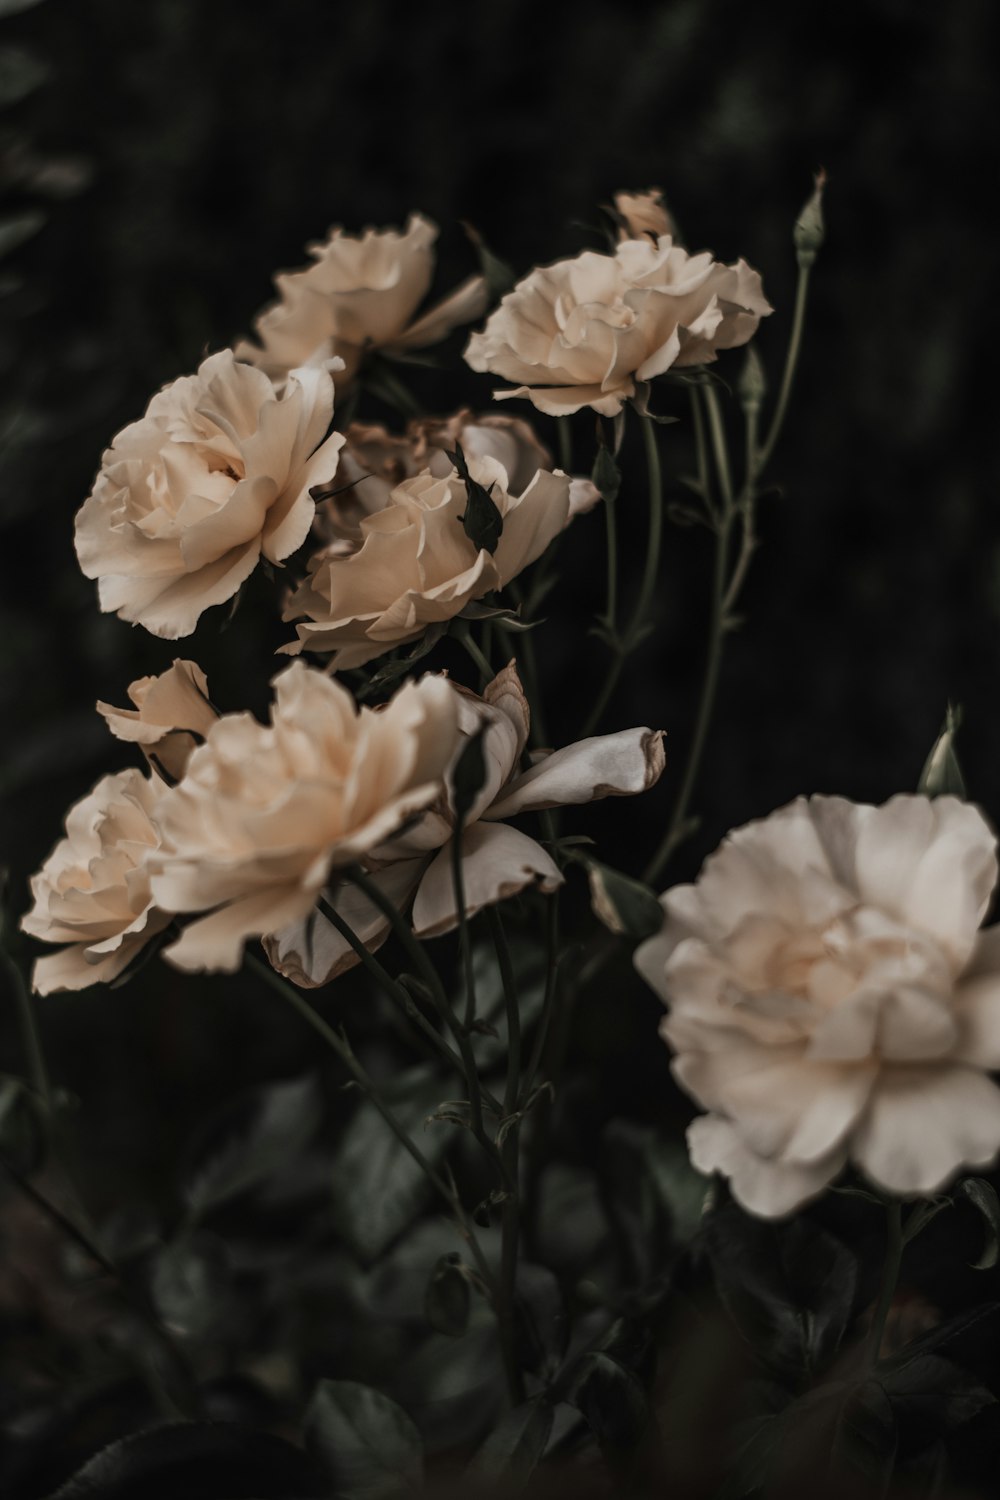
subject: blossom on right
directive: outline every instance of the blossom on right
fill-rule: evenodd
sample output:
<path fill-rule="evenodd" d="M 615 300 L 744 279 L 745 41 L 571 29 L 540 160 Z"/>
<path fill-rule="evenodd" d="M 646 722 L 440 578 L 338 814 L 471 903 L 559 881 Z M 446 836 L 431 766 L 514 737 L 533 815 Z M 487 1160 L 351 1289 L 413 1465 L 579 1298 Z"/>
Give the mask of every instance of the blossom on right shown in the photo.
<path fill-rule="evenodd" d="M 1000 925 L 979 931 L 998 875 L 996 838 L 977 808 L 950 796 L 898 795 L 879 808 L 825 795 L 801 799 L 729 834 L 695 881 L 664 893 L 665 927 L 636 950 L 636 967 L 669 1008 L 660 1032 L 674 1051 L 673 1072 L 681 1086 L 709 1112 L 692 1122 L 688 1138 L 694 1166 L 729 1177 L 734 1196 L 749 1211 L 767 1218 L 787 1214 L 824 1190 L 850 1161 L 881 1189 L 899 1195 L 932 1195 L 963 1167 L 986 1167 L 1000 1151 L 1000 1091 L 986 1073 L 1000 1067 Z"/>
<path fill-rule="evenodd" d="M 525 396 L 542 412 L 566 416 L 587 405 L 605 416 L 615 416 L 641 383 L 674 367 L 714 362 L 718 350 L 745 344 L 771 309 L 763 293 L 760 276 L 743 259 L 728 267 L 714 260 L 709 251 L 691 255 L 665 234 L 624 240 L 611 255 L 588 252 L 534 270 L 503 297 L 482 331 L 471 337 L 464 356 L 471 368 L 521 383 L 515 389 L 493 392 L 496 399 Z"/>

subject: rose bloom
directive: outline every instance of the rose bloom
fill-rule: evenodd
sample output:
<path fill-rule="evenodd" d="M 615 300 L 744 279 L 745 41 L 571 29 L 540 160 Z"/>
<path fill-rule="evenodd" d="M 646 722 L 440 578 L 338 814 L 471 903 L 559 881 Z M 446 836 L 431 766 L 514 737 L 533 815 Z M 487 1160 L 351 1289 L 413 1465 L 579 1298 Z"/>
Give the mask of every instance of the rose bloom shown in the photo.
<path fill-rule="evenodd" d="M 404 231 L 367 229 L 355 237 L 335 226 L 324 241 L 306 246 L 315 263 L 303 271 L 278 274 L 274 279 L 280 298 L 256 318 L 255 328 L 259 343 L 242 342 L 236 347 L 238 357 L 257 365 L 278 382 L 299 365 L 324 366 L 337 356 L 344 361 L 344 373 L 338 377 L 338 389 L 346 389 L 355 376 L 366 351 L 380 349 L 391 355 L 429 346 L 443 340 L 453 328 L 481 317 L 487 306 L 486 283 L 480 274 L 470 277 L 453 292 L 417 318 L 417 310 L 429 291 L 433 275 L 436 226 L 422 215 L 412 214 Z"/>
<path fill-rule="evenodd" d="M 178 378 L 154 396 L 143 417 L 120 432 L 104 455 L 95 487 L 76 518 L 76 551 L 84 575 L 99 580 L 100 607 L 169 640 L 191 634 L 205 608 L 231 599 L 262 557 L 277 564 L 302 544 L 309 532 L 315 510 L 309 488 L 332 480 L 343 436 L 326 436 L 333 412 L 333 382 L 327 371 L 296 371 L 280 397 L 264 373 L 238 362 L 229 349 L 206 358 L 195 375 Z"/>
<path fill-rule="evenodd" d="M 638 239 L 648 235 L 656 242 L 662 235 L 675 235 L 675 230 L 671 217 L 665 206 L 662 189 L 652 188 L 642 193 L 617 192 L 614 196 L 614 207 L 620 221 L 619 240 Z"/>
<path fill-rule="evenodd" d="M 120 975 L 144 945 L 168 925 L 171 916 L 153 905 L 147 861 L 160 842 L 155 819 L 164 784 L 132 768 L 104 778 L 66 814 L 66 834 L 31 881 L 34 905 L 21 921 L 23 930 L 42 941 L 69 945 L 53 955 L 38 959 L 33 970 L 33 989 L 42 994 L 60 990 L 78 990 L 98 982 L 107 982 Z"/>
<path fill-rule="evenodd" d="M 232 971 L 238 966 L 246 938 L 276 932 L 310 911 L 336 868 L 358 860 L 444 796 L 444 773 L 452 761 L 458 736 L 455 695 L 443 678 L 427 677 L 404 686 L 382 709 L 358 708 L 343 686 L 297 662 L 276 678 L 270 725 L 262 725 L 247 713 L 223 716 L 210 727 L 203 744 L 192 752 L 182 782 L 164 792 L 157 814 L 163 840 L 151 867 L 153 891 L 158 904 L 176 913 L 209 913 L 190 923 L 165 955 L 181 968 Z"/>
<path fill-rule="evenodd" d="M 783 1215 L 818 1194 L 852 1161 L 880 1189 L 902 1195 L 932 1195 L 965 1166 L 985 1167 L 1000 1149 L 1000 1092 L 986 1073 L 1000 1066 L 1000 927 L 979 932 L 997 877 L 996 839 L 977 809 L 952 797 L 897 796 L 880 808 L 820 795 L 796 802 L 729 835 L 694 882 L 664 894 L 665 926 L 635 952 L 637 968 L 669 1007 L 661 1032 L 674 1051 L 673 1071 L 681 1086 L 709 1112 L 689 1127 L 690 1157 L 699 1171 L 723 1173 L 742 1206 L 764 1217 Z"/>
<path fill-rule="evenodd" d="M 450 417 L 411 420 L 404 435 L 393 434 L 380 424 L 352 423 L 346 428 L 334 496 L 321 502 L 317 508 L 316 530 L 323 539 L 346 556 L 362 544 L 361 520 L 385 507 L 393 487 L 427 469 L 438 478 L 449 475 L 453 466 L 447 455 L 459 444 L 467 459 L 492 458 L 504 468 L 510 493 L 520 497 L 540 470 L 552 471 L 553 459 L 526 420 L 499 414 L 477 415 L 465 407 Z M 588 478 L 570 477 L 568 520 L 593 508 L 600 500 L 600 493 Z"/>
<path fill-rule="evenodd" d="M 486 773 L 484 783 L 463 822 L 460 838 L 464 904 L 468 917 L 533 885 L 548 894 L 564 882 L 558 867 L 542 845 L 507 820 L 549 808 L 582 804 L 605 797 L 637 795 L 656 783 L 664 767 L 663 735 L 657 730 L 635 728 L 589 739 L 537 758 L 529 769 L 521 769 L 530 729 L 528 704 L 514 663 L 508 664 L 486 688 L 481 697 L 454 685 L 450 687 L 457 709 L 460 738 L 453 758 L 452 771 L 470 737 L 484 730 L 482 745 Z M 453 930 L 459 919 L 452 869 L 452 845 L 456 821 L 449 781 L 448 797 L 397 837 L 372 850 L 366 861 L 383 893 L 402 909 L 413 899 L 412 925 L 417 937 L 428 938 Z M 304 987 L 325 984 L 358 961 L 349 944 L 321 913 L 310 921 L 296 923 L 265 943 L 272 965 Z M 333 904 L 359 937 L 371 948 L 377 948 L 390 932 L 387 918 L 349 883 L 336 891 Z"/>
<path fill-rule="evenodd" d="M 204 740 L 219 716 L 209 700 L 206 675 L 195 662 L 178 659 L 160 676 L 140 678 L 129 686 L 128 695 L 134 707 L 121 710 L 99 701 L 97 706 L 115 737 L 139 745 L 155 770 L 167 781 L 174 782 L 182 777 L 192 750 Z"/>
<path fill-rule="evenodd" d="M 612 255 L 588 252 L 533 271 L 506 294 L 481 331 L 471 337 L 465 356 L 471 368 L 520 382 L 516 389 L 493 392 L 497 399 L 524 395 L 540 410 L 558 416 L 589 406 L 608 417 L 617 414 L 640 380 L 645 382 L 673 367 L 713 362 L 718 350 L 745 344 L 771 309 L 763 295 L 760 278 L 742 259 L 730 267 L 716 262 L 708 251 L 692 256 L 664 234 L 654 241 L 647 237 L 622 241 Z"/>
<path fill-rule="evenodd" d="M 430 625 L 456 617 L 469 602 L 502 587 L 538 557 L 568 522 L 570 480 L 560 472 L 538 471 L 522 495 L 512 495 L 506 471 L 495 459 L 469 459 L 471 477 L 488 489 L 504 521 L 496 552 L 476 548 L 461 523 L 469 502 L 465 484 L 451 465 L 441 478 L 428 469 L 390 489 L 382 507 L 358 522 L 362 545 L 348 555 L 337 544 L 320 552 L 310 561 L 308 578 L 291 595 L 283 616 L 286 621 L 306 618 L 296 626 L 298 639 L 280 649 L 291 655 L 306 650 L 333 653 L 331 664 L 338 669 L 357 667 L 399 645 L 418 639 Z"/>

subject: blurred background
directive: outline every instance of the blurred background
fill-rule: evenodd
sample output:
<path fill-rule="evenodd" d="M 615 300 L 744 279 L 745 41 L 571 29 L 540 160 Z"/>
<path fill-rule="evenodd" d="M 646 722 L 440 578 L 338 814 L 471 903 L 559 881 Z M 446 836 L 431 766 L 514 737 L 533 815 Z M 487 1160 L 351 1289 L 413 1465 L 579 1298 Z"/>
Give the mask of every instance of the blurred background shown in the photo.
<path fill-rule="evenodd" d="M 670 874 L 686 879 L 728 828 L 812 790 L 877 800 L 914 786 L 950 699 L 966 710 L 960 753 L 972 797 L 1000 816 L 1000 544 L 994 398 L 997 9 L 981 0 L 918 8 L 897 0 L 795 9 L 692 0 L 590 5 L 483 0 L 474 6 L 238 0 L 4 0 L 0 5 L 0 273 L 0 420 L 2 847 L 15 914 L 28 905 L 27 879 L 59 836 L 64 810 L 106 772 L 130 762 L 93 712 L 95 698 L 123 704 L 128 683 L 182 654 L 202 661 L 220 706 L 264 708 L 274 648 L 284 637 L 263 582 L 227 633 L 216 610 L 176 648 L 98 612 L 95 587 L 78 572 L 71 526 L 111 435 L 142 412 L 152 391 L 246 331 L 276 268 L 297 266 L 328 226 L 399 225 L 417 208 L 440 224 L 440 286 L 446 289 L 476 266 L 458 221 L 469 220 L 516 271 L 599 243 L 599 207 L 617 190 L 662 186 L 688 245 L 754 264 L 775 307 L 757 345 L 776 388 L 796 284 L 791 228 L 818 166 L 828 170 L 827 240 L 816 269 L 801 369 L 744 602 L 745 626 L 729 643 L 718 712 L 695 803 L 702 824 Z M 246 977 L 184 983 L 156 962 L 124 989 L 51 996 L 37 1005 L 56 1080 L 79 1098 L 80 1148 L 98 1201 L 152 1193 L 191 1120 L 238 1083 L 294 1071 L 312 1054 L 312 1041 Z M 706 533 L 669 528 L 656 637 L 626 675 L 606 727 L 648 722 L 668 729 L 669 771 L 655 795 L 582 818 L 610 861 L 637 870 L 667 813 L 689 734 L 702 660 L 710 555 Z M 592 1062 L 588 1130 L 624 1108 L 655 1123 L 686 1116 L 651 1037 L 658 1005 L 635 981 L 599 989 L 580 1009 L 572 1038 L 578 1061 Z M 604 658 L 585 630 L 604 593 L 603 527 L 599 513 L 579 521 L 565 540 L 563 579 L 538 637 L 555 739 L 574 737 Z M 448 369 L 415 371 L 413 385 L 432 412 L 489 400 L 490 380 L 463 370 L 457 338 Z M 640 455 L 626 454 L 632 472 L 619 500 L 622 541 L 637 575 L 646 527 Z M 20 1070 L 14 1013 L 0 1008 L 4 1069 Z M 585 415 L 573 427 L 578 469 L 590 469 L 594 430 Z M 688 443 L 685 424 L 661 430 L 668 472 Z M 687 415 L 678 390 L 657 398 Z M 734 381 L 739 354 L 717 368 Z"/>

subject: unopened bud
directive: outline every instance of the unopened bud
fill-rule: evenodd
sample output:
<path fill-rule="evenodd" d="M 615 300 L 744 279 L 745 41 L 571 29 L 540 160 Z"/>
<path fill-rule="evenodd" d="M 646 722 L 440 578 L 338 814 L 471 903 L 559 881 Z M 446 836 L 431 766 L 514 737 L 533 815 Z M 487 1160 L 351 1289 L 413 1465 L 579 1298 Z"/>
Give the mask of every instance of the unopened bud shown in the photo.
<path fill-rule="evenodd" d="M 759 411 L 767 391 L 767 382 L 763 364 L 752 343 L 747 346 L 744 363 L 737 385 L 737 393 L 741 407 L 746 415 Z"/>
<path fill-rule="evenodd" d="M 793 238 L 800 267 L 806 268 L 813 264 L 825 237 L 825 227 L 822 206 L 822 201 L 826 180 L 826 172 L 822 168 L 814 175 L 814 191 L 801 210 L 794 227 Z"/>

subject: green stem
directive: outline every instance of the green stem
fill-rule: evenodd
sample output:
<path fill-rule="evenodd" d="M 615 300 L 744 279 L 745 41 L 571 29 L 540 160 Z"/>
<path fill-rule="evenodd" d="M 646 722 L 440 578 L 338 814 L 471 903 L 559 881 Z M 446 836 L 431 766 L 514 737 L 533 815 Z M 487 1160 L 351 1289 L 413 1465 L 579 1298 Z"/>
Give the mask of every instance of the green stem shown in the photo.
<path fill-rule="evenodd" d="M 757 472 L 762 472 L 772 455 L 783 426 L 793 385 L 802 344 L 811 267 L 800 263 L 799 267 L 792 326 L 778 398 L 767 437 L 758 455 Z"/>
<path fill-rule="evenodd" d="M 467 624 L 463 623 L 455 632 L 455 637 L 462 645 L 480 672 L 481 679 L 480 686 L 484 686 L 491 681 L 495 674 L 489 661 L 473 638 Z"/>
<path fill-rule="evenodd" d="M 617 608 L 617 576 L 618 572 L 617 541 L 617 502 L 604 499 L 603 506 L 605 515 L 607 566 L 607 598 L 605 620 L 610 635 L 614 640 L 616 632 Z"/>
<path fill-rule="evenodd" d="M 897 1200 L 886 1202 L 886 1246 L 881 1285 L 868 1340 L 867 1351 L 868 1364 L 872 1368 L 877 1364 L 887 1321 L 897 1284 L 904 1246 L 902 1222 L 902 1204 Z"/>
<path fill-rule="evenodd" d="M 570 419 L 566 417 L 558 417 L 557 422 L 557 438 L 559 454 L 559 465 L 565 474 L 569 474 L 572 466 L 572 433 Z"/>
<path fill-rule="evenodd" d="M 506 1170 L 508 1193 L 503 1205 L 501 1220 L 501 1262 L 500 1283 L 504 1306 L 512 1323 L 515 1303 L 520 1229 L 519 1140 L 519 1122 L 514 1122 L 505 1136 L 501 1152 Z M 517 987 L 509 949 L 500 914 L 496 906 L 489 906 L 488 915 L 504 993 L 507 1023 L 507 1065 L 505 1095 L 505 1112 L 509 1115 L 516 1111 L 521 1067 L 521 1034 Z M 517 1399 L 523 1399 L 520 1374 L 515 1361 L 513 1366 Z"/>
<path fill-rule="evenodd" d="M 44 1103 L 47 1111 L 51 1109 L 52 1091 L 34 1006 L 19 965 L 4 947 L 0 944 L 0 959 L 10 978 L 16 1002 L 29 1080 L 32 1087 Z"/>
<path fill-rule="evenodd" d="M 548 898 L 546 932 L 547 965 L 545 989 L 541 1014 L 528 1065 L 521 1087 L 518 1108 L 523 1108 L 532 1091 L 541 1063 L 550 1027 L 558 989 L 559 897 L 557 892 Z"/>
<path fill-rule="evenodd" d="M 648 478 L 648 527 L 644 568 L 635 607 L 630 620 L 620 639 L 616 640 L 611 664 L 604 683 L 581 732 L 582 739 L 591 736 L 599 724 L 618 683 L 626 659 L 636 648 L 645 634 L 658 580 L 663 526 L 663 506 L 662 475 L 656 426 L 651 417 L 641 417 Z"/>
<path fill-rule="evenodd" d="M 706 379 L 699 387 L 704 402 L 708 423 L 708 432 L 718 480 L 724 516 L 733 509 L 733 488 L 729 464 L 728 449 L 717 393 L 713 385 Z"/>

